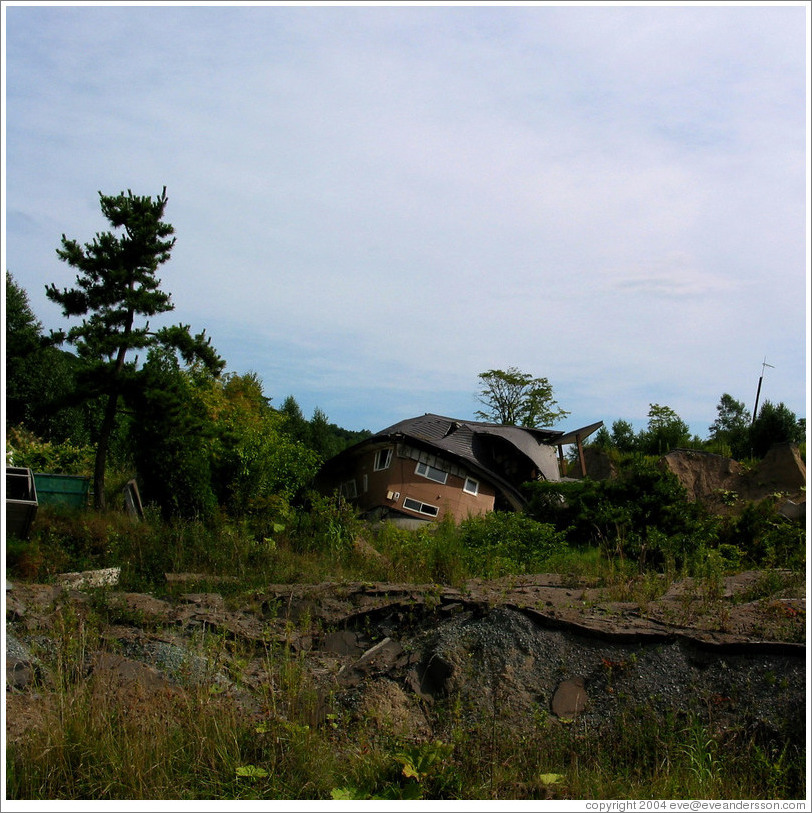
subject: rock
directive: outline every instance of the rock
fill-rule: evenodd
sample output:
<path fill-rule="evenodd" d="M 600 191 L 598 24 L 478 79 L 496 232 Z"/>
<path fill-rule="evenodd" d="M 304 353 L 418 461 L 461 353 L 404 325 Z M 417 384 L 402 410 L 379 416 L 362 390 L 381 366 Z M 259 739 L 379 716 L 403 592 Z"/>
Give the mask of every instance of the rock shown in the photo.
<path fill-rule="evenodd" d="M 18 659 L 14 657 L 6 657 L 6 683 L 7 689 L 22 691 L 29 687 L 33 682 L 35 674 L 33 665 L 31 662 Z"/>
<path fill-rule="evenodd" d="M 322 651 L 340 655 L 349 655 L 357 657 L 363 654 L 365 650 L 359 641 L 359 634 L 351 630 L 340 630 L 338 631 L 325 634 L 321 639 L 319 649 Z"/>
<path fill-rule="evenodd" d="M 58 584 L 66 588 L 79 589 L 94 588 L 106 586 L 113 586 L 117 584 L 120 576 L 120 568 L 115 567 L 105 569 L 77 572 L 66 573 L 58 575 L 56 580 Z"/>
<path fill-rule="evenodd" d="M 403 652 L 401 645 L 392 639 L 387 637 L 365 652 L 360 659 L 350 665 L 342 668 L 338 676 L 339 681 L 347 685 L 358 685 L 364 676 L 374 671 L 384 671 L 393 666 Z"/>
<path fill-rule="evenodd" d="M 152 691 L 170 687 L 170 683 L 159 671 L 143 663 L 113 654 L 101 653 L 96 658 L 91 668 L 91 673 L 104 682 L 112 684 L 138 684 L 141 688 Z"/>
<path fill-rule="evenodd" d="M 673 472 L 687 492 L 690 498 L 703 503 L 708 509 L 722 515 L 739 513 L 747 501 L 757 502 L 777 493 L 785 494 L 792 501 L 787 508 L 789 517 L 793 512 L 801 516 L 800 510 L 791 505 L 805 502 L 806 470 L 795 444 L 775 444 L 754 469 L 749 471 L 733 459 L 702 451 L 677 449 L 664 456 L 659 462 L 660 467 Z"/>
<path fill-rule="evenodd" d="M 551 707 L 553 714 L 560 718 L 572 719 L 585 709 L 588 698 L 583 677 L 576 677 L 560 682 L 551 701 Z"/>

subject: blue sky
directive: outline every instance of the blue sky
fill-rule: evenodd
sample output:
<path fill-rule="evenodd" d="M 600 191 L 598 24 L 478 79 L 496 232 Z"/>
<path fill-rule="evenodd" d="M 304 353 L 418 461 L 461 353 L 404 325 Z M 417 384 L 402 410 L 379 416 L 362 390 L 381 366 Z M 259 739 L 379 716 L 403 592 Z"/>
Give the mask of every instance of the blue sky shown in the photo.
<path fill-rule="evenodd" d="M 168 193 L 167 219 L 176 228 L 177 246 L 160 275 L 176 306 L 171 318 L 206 330 L 233 373 L 257 372 L 276 406 L 293 394 L 308 417 L 316 406 L 341 427 L 375 430 L 425 411 L 472 419 L 479 372 L 508 365 L 550 380 L 560 406 L 572 413 L 557 429 L 622 418 L 642 428 L 651 403 L 669 405 L 703 438 L 725 391 L 752 408 L 763 359 L 768 361 L 761 398 L 784 403 L 799 416 L 807 415 L 809 220 L 807 92 L 809 4 L 648 6 L 511 5 L 200 6 L 30 5 L 3 3 L 5 76 L 3 259 L 47 330 L 67 324 L 43 293 L 47 282 L 69 287 L 75 274 L 55 257 L 62 233 L 83 243 L 104 228 L 97 192 Z"/>

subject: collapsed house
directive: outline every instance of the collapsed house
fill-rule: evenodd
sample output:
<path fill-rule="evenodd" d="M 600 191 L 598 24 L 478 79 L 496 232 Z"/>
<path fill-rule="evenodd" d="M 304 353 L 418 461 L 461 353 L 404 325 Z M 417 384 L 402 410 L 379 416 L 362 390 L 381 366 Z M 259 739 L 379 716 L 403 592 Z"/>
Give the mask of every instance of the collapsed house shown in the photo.
<path fill-rule="evenodd" d="M 535 480 L 560 480 L 565 466 L 564 447 L 576 444 L 582 475 L 586 474 L 582 441 L 603 425 L 601 421 L 570 432 L 459 420 L 428 413 L 395 424 L 346 449 L 324 463 L 316 478 L 316 486 L 324 495 L 339 492 L 368 519 L 388 519 L 407 528 L 438 520 L 449 514 L 457 521 L 494 510 L 521 510 L 526 501 L 521 488 L 524 483 Z"/>

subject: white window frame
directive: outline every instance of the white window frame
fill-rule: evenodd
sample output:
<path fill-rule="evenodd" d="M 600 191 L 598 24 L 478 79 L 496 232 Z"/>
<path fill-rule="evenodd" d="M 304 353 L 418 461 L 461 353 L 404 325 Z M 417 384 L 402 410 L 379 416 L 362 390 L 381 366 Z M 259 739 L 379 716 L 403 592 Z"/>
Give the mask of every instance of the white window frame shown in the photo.
<path fill-rule="evenodd" d="M 403 503 L 403 507 L 408 510 L 414 511 L 428 516 L 437 517 L 439 514 L 439 507 L 431 505 L 410 497 L 404 497 Z M 412 503 L 415 505 L 407 505 L 407 501 Z"/>
<path fill-rule="evenodd" d="M 341 483 L 340 488 L 340 494 L 346 499 L 352 499 L 357 498 L 358 494 L 357 489 L 357 484 L 355 478 Z"/>
<path fill-rule="evenodd" d="M 447 482 L 448 474 L 437 467 L 421 461 L 417 462 L 415 470 L 416 474 L 437 483 L 444 484 Z"/>
<path fill-rule="evenodd" d="M 476 480 L 470 477 L 465 477 L 464 482 L 463 488 L 463 492 L 474 496 L 478 496 L 479 486 L 479 481 Z M 473 486 L 469 488 L 469 484 L 473 484 Z"/>
<path fill-rule="evenodd" d="M 388 469 L 391 464 L 393 449 L 390 447 L 387 448 L 376 450 L 374 461 L 374 471 L 379 471 Z M 385 461 L 382 466 L 382 458 L 385 454 Z"/>

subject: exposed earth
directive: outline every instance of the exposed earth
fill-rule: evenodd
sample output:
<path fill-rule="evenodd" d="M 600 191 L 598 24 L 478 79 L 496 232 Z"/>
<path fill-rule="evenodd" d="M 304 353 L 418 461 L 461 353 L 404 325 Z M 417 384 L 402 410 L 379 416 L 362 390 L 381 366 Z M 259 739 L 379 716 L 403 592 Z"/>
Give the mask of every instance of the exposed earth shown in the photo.
<path fill-rule="evenodd" d="M 281 696 L 279 660 L 294 657 L 306 674 L 307 700 L 297 711 L 316 726 L 341 715 L 362 716 L 402 737 L 437 736 L 434 710 L 451 696 L 484 713 L 495 710 L 522 723 L 539 714 L 587 725 L 609 720 L 630 706 L 698 712 L 714 726 L 739 725 L 804 744 L 806 725 L 806 622 L 804 577 L 784 571 L 747 572 L 723 579 L 658 584 L 655 577 L 605 588 L 584 583 L 574 577 L 543 575 L 470 582 L 461 589 L 431 585 L 368 583 L 325 583 L 313 585 L 276 585 L 239 600 L 219 592 L 195 592 L 195 576 L 168 575 L 172 598 L 85 588 L 76 576 L 56 585 L 15 583 L 6 593 L 6 733 L 10 744 L 40 724 L 55 698 L 56 673 L 67 636 L 87 642 L 79 663 L 82 679 L 92 678 L 145 704 L 156 693 L 187 690 L 206 682 L 250 715 L 267 716 L 269 698 Z"/>

